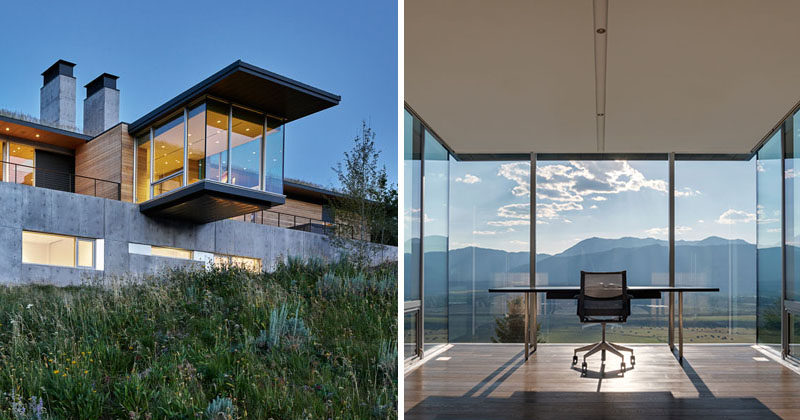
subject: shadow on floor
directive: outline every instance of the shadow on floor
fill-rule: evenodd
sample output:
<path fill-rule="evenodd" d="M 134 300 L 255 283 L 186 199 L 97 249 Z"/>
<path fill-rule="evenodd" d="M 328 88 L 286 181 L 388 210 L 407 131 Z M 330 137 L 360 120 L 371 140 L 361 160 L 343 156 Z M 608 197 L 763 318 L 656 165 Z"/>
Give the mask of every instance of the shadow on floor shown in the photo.
<path fill-rule="evenodd" d="M 617 419 L 640 418 L 656 419 L 667 418 L 701 418 L 706 419 L 733 418 L 781 419 L 777 415 L 755 398 L 676 398 L 669 392 L 526 392 L 514 392 L 510 397 L 504 398 L 472 397 L 444 397 L 436 396 L 428 397 L 411 409 L 405 412 L 404 419 L 434 419 L 439 420 L 462 419 L 525 418 L 548 419 Z"/>

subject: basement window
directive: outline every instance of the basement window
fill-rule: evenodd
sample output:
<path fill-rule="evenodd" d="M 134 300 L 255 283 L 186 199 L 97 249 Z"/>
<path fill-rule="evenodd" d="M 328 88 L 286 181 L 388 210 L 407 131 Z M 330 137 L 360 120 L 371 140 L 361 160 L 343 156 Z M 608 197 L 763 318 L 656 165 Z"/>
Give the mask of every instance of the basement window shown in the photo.
<path fill-rule="evenodd" d="M 191 260 L 193 256 L 193 252 L 189 250 L 177 248 L 165 247 L 151 246 L 151 255 L 156 256 L 172 258 L 180 259 Z"/>
<path fill-rule="evenodd" d="M 214 265 L 221 268 L 227 266 L 234 266 L 243 268 L 250 271 L 259 272 L 262 268 L 262 264 L 260 259 L 247 257 L 229 255 L 219 254 L 214 254 Z"/>
<path fill-rule="evenodd" d="M 84 268 L 95 268 L 95 239 L 28 231 L 22 231 L 22 263 Z"/>

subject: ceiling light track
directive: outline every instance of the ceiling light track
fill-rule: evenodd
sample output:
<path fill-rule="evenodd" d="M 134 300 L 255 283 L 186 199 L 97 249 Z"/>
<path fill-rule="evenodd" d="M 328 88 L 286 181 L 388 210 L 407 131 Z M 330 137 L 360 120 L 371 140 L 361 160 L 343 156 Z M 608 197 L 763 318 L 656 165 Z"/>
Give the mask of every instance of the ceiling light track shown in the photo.
<path fill-rule="evenodd" d="M 601 153 L 605 151 L 605 113 L 606 91 L 606 72 L 607 50 L 607 29 L 608 0 L 593 0 L 594 12 L 594 34 L 595 68 L 596 104 L 596 119 L 597 131 L 596 135 L 597 147 L 597 152 Z"/>

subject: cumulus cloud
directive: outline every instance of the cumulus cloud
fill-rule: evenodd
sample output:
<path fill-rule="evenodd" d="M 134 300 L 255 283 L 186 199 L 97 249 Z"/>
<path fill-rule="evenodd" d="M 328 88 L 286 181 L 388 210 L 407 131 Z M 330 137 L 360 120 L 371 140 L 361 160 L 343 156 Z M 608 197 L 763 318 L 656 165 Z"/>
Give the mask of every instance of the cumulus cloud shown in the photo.
<path fill-rule="evenodd" d="M 466 184 L 473 184 L 481 182 L 481 179 L 477 176 L 470 174 L 466 174 L 462 177 L 457 177 L 454 181 Z"/>
<path fill-rule="evenodd" d="M 596 205 L 592 205 L 591 204 L 590 209 L 596 209 L 599 207 Z"/>
<path fill-rule="evenodd" d="M 648 229 L 644 231 L 648 236 L 657 237 L 666 237 L 669 232 L 669 227 L 663 227 L 661 228 L 654 228 Z M 692 230 L 692 228 L 688 226 L 676 226 L 675 229 L 676 234 L 680 234 L 688 232 Z"/>
<path fill-rule="evenodd" d="M 716 222 L 716 223 L 730 225 L 738 223 L 743 223 L 752 222 L 756 221 L 756 214 L 746 212 L 746 211 L 732 209 L 728 209 L 720 215 Z"/>
<path fill-rule="evenodd" d="M 701 192 L 698 190 L 694 190 L 688 187 L 683 188 L 675 190 L 675 196 L 678 197 L 689 197 L 694 196 L 701 195 Z"/>
<path fill-rule="evenodd" d="M 537 219 L 562 219 L 564 212 L 584 210 L 584 200 L 605 201 L 611 195 L 629 191 L 649 190 L 666 193 L 668 185 L 665 179 L 649 179 L 640 171 L 631 166 L 628 161 L 609 161 L 587 162 L 570 161 L 559 163 L 538 165 L 536 176 Z M 501 165 L 497 174 L 517 184 L 512 188 L 512 195 L 519 197 L 530 197 L 530 162 L 514 162 Z M 502 218 L 515 217 L 508 214 L 504 205 L 497 214 Z M 698 194 L 700 191 L 682 190 L 680 194 L 687 195 Z"/>
<path fill-rule="evenodd" d="M 475 235 L 496 235 L 497 233 L 497 231 L 482 231 L 476 230 L 472 232 L 474 236 Z"/>

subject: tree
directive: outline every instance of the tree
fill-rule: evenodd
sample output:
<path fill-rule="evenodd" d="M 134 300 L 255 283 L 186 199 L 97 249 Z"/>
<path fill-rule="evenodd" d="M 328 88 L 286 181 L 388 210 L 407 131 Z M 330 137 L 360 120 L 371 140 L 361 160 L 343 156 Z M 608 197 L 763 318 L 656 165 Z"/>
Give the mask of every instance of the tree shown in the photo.
<path fill-rule="evenodd" d="M 334 216 L 334 228 L 329 230 L 329 237 L 332 243 L 341 249 L 356 263 L 363 266 L 369 264 L 375 255 L 383 249 L 380 244 L 397 245 L 397 191 L 394 184 L 389 181 L 385 166 L 379 167 L 380 152 L 375 147 L 375 132 L 362 120 L 361 132 L 354 138 L 352 150 L 344 153 L 344 158 L 333 169 L 337 176 L 340 186 L 334 190 L 338 193 L 328 200 Z"/>
<path fill-rule="evenodd" d="M 516 297 L 508 301 L 508 313 L 501 318 L 499 317 L 495 319 L 495 333 L 496 337 L 492 337 L 491 341 L 495 343 L 519 343 L 524 342 L 524 305 L 522 297 Z M 543 342 L 538 333 L 540 330 L 540 326 L 537 322 L 537 342 Z"/>

